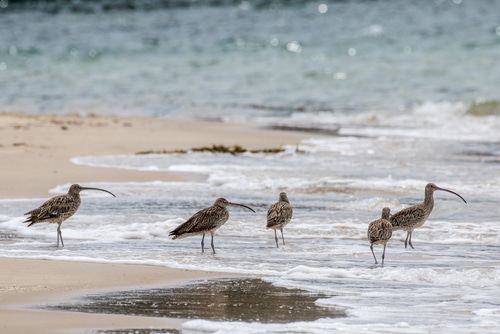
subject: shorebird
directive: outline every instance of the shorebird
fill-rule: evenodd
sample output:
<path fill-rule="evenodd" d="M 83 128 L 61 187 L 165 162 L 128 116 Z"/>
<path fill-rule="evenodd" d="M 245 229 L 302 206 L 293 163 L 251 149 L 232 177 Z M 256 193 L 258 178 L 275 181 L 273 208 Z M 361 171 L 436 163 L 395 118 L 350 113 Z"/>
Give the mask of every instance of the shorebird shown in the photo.
<path fill-rule="evenodd" d="M 78 209 L 81 203 L 81 199 L 79 193 L 84 190 L 96 190 L 106 192 L 116 197 L 113 193 L 103 189 L 91 187 L 83 187 L 78 184 L 71 185 L 67 194 L 56 196 L 48 200 L 38 208 L 25 213 L 25 215 L 31 215 L 26 219 L 25 223 L 29 223 L 28 227 L 38 223 L 58 223 L 57 234 L 57 247 L 59 247 L 59 239 L 63 248 L 64 244 L 61 232 L 61 223 L 71 217 Z"/>
<path fill-rule="evenodd" d="M 428 183 L 425 188 L 425 197 L 423 203 L 406 208 L 398 212 L 391 216 L 390 221 L 393 227 L 393 230 L 402 230 L 407 231 L 407 234 L 405 242 L 405 249 L 409 243 L 412 249 L 414 248 L 411 241 L 413 230 L 423 225 L 432 211 L 434 205 L 433 192 L 439 190 L 448 192 L 457 196 L 467 203 L 463 197 L 457 193 L 448 189 L 442 188 L 437 186 L 433 183 Z"/>
<path fill-rule="evenodd" d="M 375 254 L 374 255 L 373 245 L 378 244 L 383 244 L 382 265 L 384 264 L 386 245 L 388 241 L 392 235 L 392 225 L 390 221 L 390 210 L 388 207 L 384 207 L 382 211 L 381 218 L 370 223 L 368 228 L 367 235 L 368 239 L 370 242 L 370 248 L 372 253 L 375 260 L 375 264 L 378 264 Z"/>
<path fill-rule="evenodd" d="M 190 218 L 169 233 L 169 236 L 173 236 L 173 240 L 201 234 L 203 235 L 201 243 L 202 252 L 204 252 L 204 240 L 206 232 L 211 234 L 211 246 L 214 254 L 215 254 L 214 241 L 214 235 L 216 230 L 224 224 L 225 224 L 229 217 L 229 213 L 226 207 L 229 206 L 238 206 L 243 207 L 255 212 L 253 209 L 245 205 L 231 202 L 224 198 L 218 198 L 212 206 L 201 210 L 196 213 Z"/>
<path fill-rule="evenodd" d="M 281 232 L 283 244 L 284 246 L 285 244 L 283 233 L 283 229 L 290 221 L 292 217 L 293 211 L 285 192 L 281 192 L 279 196 L 278 202 L 272 204 L 268 210 L 267 215 L 267 228 L 273 229 L 275 234 L 275 238 L 277 249 L 278 247 L 278 239 L 276 230 L 279 229 Z"/>

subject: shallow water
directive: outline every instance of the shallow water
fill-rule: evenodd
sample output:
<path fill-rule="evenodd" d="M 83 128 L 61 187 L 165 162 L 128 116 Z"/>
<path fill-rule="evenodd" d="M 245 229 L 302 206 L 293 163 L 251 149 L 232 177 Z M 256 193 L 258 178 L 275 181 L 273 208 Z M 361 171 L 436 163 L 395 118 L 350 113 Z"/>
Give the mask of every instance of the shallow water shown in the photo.
<path fill-rule="evenodd" d="M 499 118 L 466 115 L 457 109 L 449 111 L 445 123 L 423 110 L 408 123 L 412 115 L 377 115 L 376 121 L 368 114 L 334 119 L 340 135 L 308 139 L 277 154 L 251 153 L 236 155 L 194 152 L 183 154 L 164 154 L 97 157 L 74 157 L 73 163 L 145 170 L 168 170 L 195 173 L 195 180 L 191 182 L 109 183 L 89 184 L 111 190 L 117 198 L 94 192 L 82 193 L 82 205 L 76 215 L 62 225 L 66 248 L 57 250 L 55 225 L 41 224 L 26 229 L 20 215 L 42 203 L 43 199 L 0 200 L 0 227 L 4 241 L 0 250 L 2 256 L 117 263 L 137 263 L 191 269 L 262 275 L 265 281 L 277 286 L 335 296 L 316 299 L 316 306 L 339 308 L 347 313 L 345 318 L 290 322 L 279 326 L 262 322 L 190 320 L 183 324 L 183 331 L 192 332 L 244 333 L 301 331 L 311 333 L 325 333 L 334 330 L 411 333 L 438 332 L 474 333 L 495 333 L 499 327 L 500 304 L 497 297 L 500 284 L 500 227 L 497 222 L 500 181 L 497 170 L 499 160 Z M 413 233 L 413 249 L 404 249 L 405 232 L 395 231 L 387 247 L 385 266 L 375 265 L 366 238 L 367 223 L 380 217 L 382 207 L 389 206 L 393 212 L 423 200 L 424 188 L 428 181 L 459 193 L 468 201 L 467 205 L 451 193 L 435 192 L 435 208 L 425 225 Z M 171 241 L 167 233 L 197 211 L 212 204 L 218 196 L 253 207 L 257 213 L 230 207 L 230 220 L 215 235 L 216 254 L 201 251 L 201 236 Z M 294 209 L 293 221 L 284 229 L 286 245 L 276 248 L 273 232 L 265 229 L 266 211 L 282 190 L 286 191 Z M 70 185 L 61 185 L 52 190 L 53 194 L 66 192 Z M 331 120 L 328 116 L 320 115 L 323 127 Z M 376 254 L 380 261 L 382 246 L 375 246 Z"/>

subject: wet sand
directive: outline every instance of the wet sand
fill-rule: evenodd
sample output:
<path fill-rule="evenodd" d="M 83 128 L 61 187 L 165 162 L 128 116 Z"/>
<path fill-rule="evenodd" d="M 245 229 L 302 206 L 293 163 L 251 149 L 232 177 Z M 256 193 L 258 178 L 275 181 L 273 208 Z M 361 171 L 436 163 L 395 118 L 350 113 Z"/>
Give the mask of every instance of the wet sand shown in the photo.
<path fill-rule="evenodd" d="M 93 294 L 64 303 L 46 306 L 47 309 L 92 313 L 139 315 L 149 317 L 164 317 L 184 319 L 203 319 L 215 321 L 226 321 L 272 323 L 285 323 L 305 321 L 313 321 L 323 318 L 331 318 L 346 317 L 345 311 L 319 306 L 315 303 L 317 299 L 333 297 L 320 293 L 313 293 L 298 289 L 289 289 L 275 286 L 259 278 L 221 278 L 208 280 L 194 281 L 178 285 L 150 289 L 124 290 L 101 294 Z"/>
<path fill-rule="evenodd" d="M 56 186 L 69 183 L 112 182 L 180 181 L 189 179 L 190 175 L 161 172 L 148 172 L 80 166 L 74 165 L 70 160 L 74 156 L 129 154 L 145 151 L 171 150 L 216 145 L 239 145 L 248 149 L 276 148 L 286 144 L 296 144 L 309 135 L 293 132 L 265 130 L 239 124 L 225 124 L 217 122 L 162 119 L 133 118 L 69 115 L 29 115 L 0 112 L 0 158 L 3 176 L 0 186 L 0 198 L 48 198 L 52 196 L 47 191 Z M 178 328 L 183 320 L 157 317 L 46 311 L 41 306 L 63 301 L 71 297 L 93 294 L 120 288 L 142 288 L 217 277 L 232 277 L 236 275 L 179 270 L 150 266 L 89 263 L 5 258 L 0 255 L 0 333 L 50 333 L 67 332 L 71 329 Z"/>

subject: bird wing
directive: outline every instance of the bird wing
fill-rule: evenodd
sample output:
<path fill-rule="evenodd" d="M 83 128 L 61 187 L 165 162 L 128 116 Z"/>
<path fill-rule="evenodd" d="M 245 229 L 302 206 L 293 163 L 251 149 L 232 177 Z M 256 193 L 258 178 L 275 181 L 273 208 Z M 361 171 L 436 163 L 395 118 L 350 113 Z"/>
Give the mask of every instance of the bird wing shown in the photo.
<path fill-rule="evenodd" d="M 224 219 L 224 211 L 216 208 L 212 206 L 199 211 L 190 218 L 185 222 L 181 224 L 176 228 L 169 233 L 170 236 L 180 236 L 184 234 L 194 234 L 201 233 L 216 227 L 216 223 Z"/>
<path fill-rule="evenodd" d="M 396 213 L 390 217 L 390 221 L 394 229 L 403 229 L 412 225 L 416 221 L 425 220 L 426 216 L 425 210 L 419 206 L 413 206 L 404 209 Z"/>
<path fill-rule="evenodd" d="M 74 203 L 76 202 L 70 198 L 66 195 L 61 195 L 52 198 L 48 200 L 38 208 L 25 213 L 25 215 L 31 215 L 24 221 L 32 223 L 29 226 L 36 223 L 60 218 L 65 217 L 66 220 L 70 216 L 75 212 L 79 205 Z"/>
<path fill-rule="evenodd" d="M 269 228 L 277 225 L 281 225 L 286 224 L 291 220 L 293 212 L 292 208 L 290 204 L 282 201 L 283 202 L 278 202 L 270 206 L 267 215 L 267 227 Z"/>
<path fill-rule="evenodd" d="M 388 220 L 384 219 L 379 219 L 370 223 L 368 230 L 368 238 L 370 241 L 370 243 L 375 243 L 381 241 L 386 241 L 390 239 L 392 235 L 392 225 Z"/>

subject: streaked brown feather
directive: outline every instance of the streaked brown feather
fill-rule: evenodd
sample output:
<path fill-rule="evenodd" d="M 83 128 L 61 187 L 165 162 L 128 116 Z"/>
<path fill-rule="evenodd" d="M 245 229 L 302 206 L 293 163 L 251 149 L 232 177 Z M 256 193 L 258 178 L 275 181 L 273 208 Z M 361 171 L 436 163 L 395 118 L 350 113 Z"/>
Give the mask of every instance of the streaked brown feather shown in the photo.
<path fill-rule="evenodd" d="M 412 230 L 423 225 L 432 211 L 432 207 L 426 207 L 422 204 L 410 207 L 401 210 L 390 217 L 390 221 L 394 230 L 406 230 L 404 231 Z"/>
<path fill-rule="evenodd" d="M 367 236 L 371 244 L 375 244 L 386 243 L 391 237 L 393 228 L 391 223 L 389 220 L 390 215 L 389 212 L 390 212 L 388 208 L 384 208 L 381 218 L 370 223 L 368 229 Z"/>
<path fill-rule="evenodd" d="M 382 265 L 384 264 L 386 245 L 388 241 L 392 235 L 392 225 L 390 221 L 390 209 L 387 207 L 383 207 L 381 218 L 370 223 L 368 228 L 367 235 L 370 242 L 370 248 L 376 264 L 378 264 L 373 248 L 374 244 L 383 244 Z"/>
<path fill-rule="evenodd" d="M 204 241 L 206 232 L 211 234 L 211 246 L 214 254 L 215 254 L 214 239 L 214 232 L 221 226 L 226 223 L 229 217 L 229 213 L 226 207 L 229 206 L 237 206 L 244 207 L 254 212 L 256 212 L 251 208 L 242 204 L 230 202 L 224 198 L 218 198 L 211 207 L 201 210 L 196 213 L 184 223 L 180 225 L 169 233 L 169 236 L 173 236 L 173 239 L 177 239 L 200 234 L 203 234 L 201 244 L 202 252 L 204 252 Z"/>
<path fill-rule="evenodd" d="M 455 192 L 448 189 L 442 188 L 437 186 L 433 183 L 428 183 L 425 188 L 425 194 L 423 203 L 406 208 L 394 214 L 390 219 L 391 223 L 393 226 L 393 230 L 402 230 L 407 231 L 407 236 L 405 242 L 405 249 L 408 244 L 413 248 L 412 242 L 411 241 L 413 230 L 422 226 L 429 216 L 433 209 L 434 203 L 433 193 L 436 191 L 443 191 L 451 193 L 462 199 L 466 204 L 467 202 L 462 196 Z"/>
<path fill-rule="evenodd" d="M 285 193 L 281 193 L 280 196 L 279 201 L 271 205 L 268 210 L 267 217 L 267 228 L 280 229 L 287 225 L 291 220 L 293 214 L 293 210 Z"/>
<path fill-rule="evenodd" d="M 80 192 L 84 190 L 96 190 L 106 192 L 110 194 L 114 197 L 116 197 L 114 194 L 105 189 L 90 187 L 83 187 L 78 184 L 72 184 L 69 189 L 67 194 L 56 196 L 48 200 L 39 207 L 24 214 L 29 216 L 25 221 L 25 223 L 29 223 L 28 227 L 34 224 L 45 222 L 48 223 L 58 223 L 57 234 L 57 246 L 59 246 L 59 241 L 64 246 L 61 230 L 60 230 L 62 222 L 71 217 L 78 209 L 81 203 Z"/>
<path fill-rule="evenodd" d="M 368 238 L 371 244 L 378 244 L 386 242 L 391 238 L 392 234 L 392 225 L 388 220 L 384 219 L 380 219 L 370 223 L 368 231 Z"/>
<path fill-rule="evenodd" d="M 184 223 L 183 223 L 169 233 L 169 235 L 176 239 L 206 233 L 215 230 L 228 221 L 229 213 L 226 208 L 215 205 L 201 210 L 196 213 Z"/>
<path fill-rule="evenodd" d="M 29 222 L 29 226 L 35 224 L 44 222 L 51 223 L 57 223 L 65 220 L 72 216 L 78 209 L 81 203 L 80 196 L 73 196 L 66 194 L 62 195 L 56 196 L 48 200 L 39 207 L 26 213 L 25 215 L 29 215 L 25 222 Z"/>

